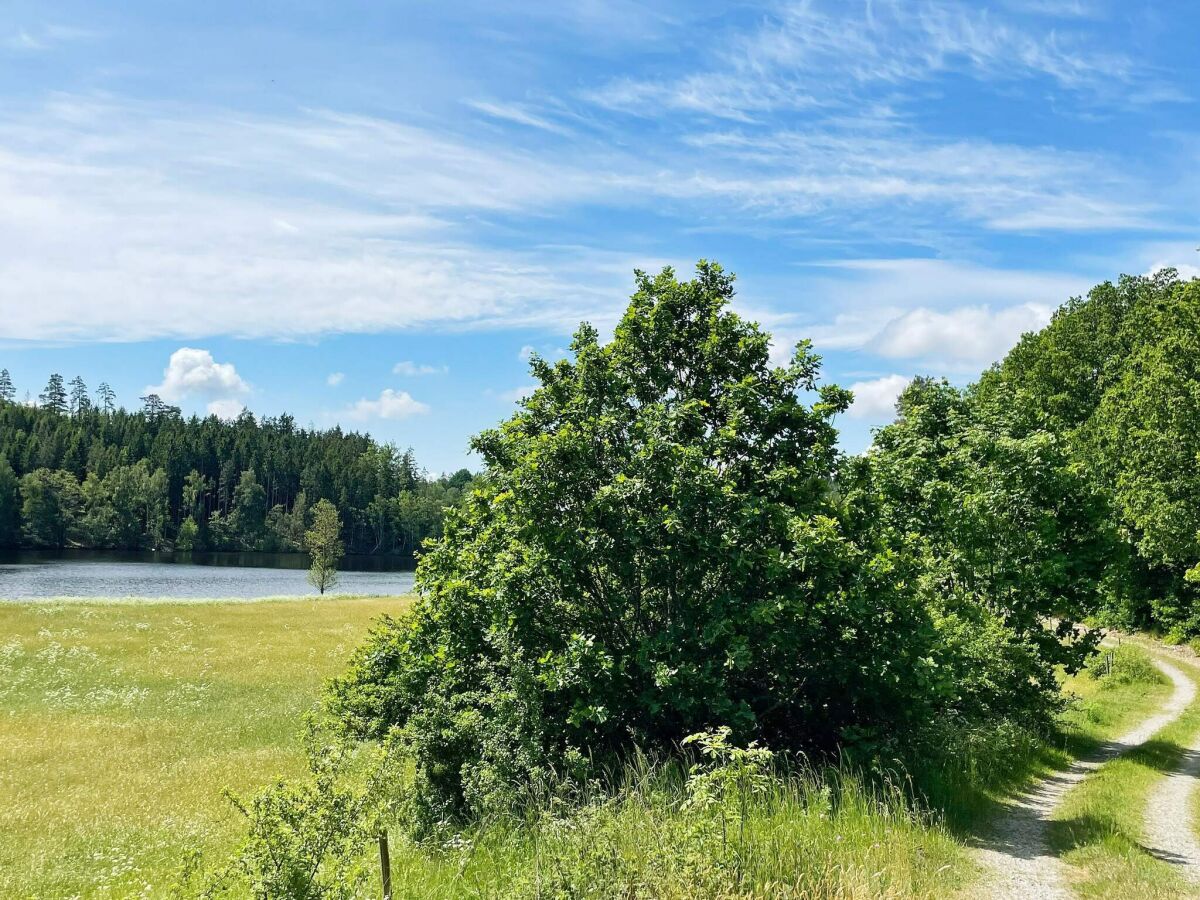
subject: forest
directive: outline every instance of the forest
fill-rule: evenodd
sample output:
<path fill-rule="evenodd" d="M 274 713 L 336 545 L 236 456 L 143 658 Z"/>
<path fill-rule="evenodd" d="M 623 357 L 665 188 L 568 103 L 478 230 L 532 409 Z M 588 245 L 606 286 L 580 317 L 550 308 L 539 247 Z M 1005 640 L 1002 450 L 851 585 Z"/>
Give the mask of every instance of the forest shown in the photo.
<path fill-rule="evenodd" d="M 55 373 L 35 403 L 16 401 L 16 390 L 6 369 L 0 371 L 0 547 L 299 551 L 313 504 L 326 498 L 340 510 L 347 551 L 360 554 L 413 554 L 426 538 L 440 534 L 443 506 L 455 504 L 472 478 L 466 469 L 446 477 L 430 477 L 419 469 L 412 453 L 336 428 L 322 431 L 298 427 L 290 416 L 256 418 L 246 410 L 235 421 L 182 416 L 179 410 L 151 394 L 137 412 L 118 407 L 111 389 L 102 384 L 93 400 L 79 377 L 67 384 Z"/>

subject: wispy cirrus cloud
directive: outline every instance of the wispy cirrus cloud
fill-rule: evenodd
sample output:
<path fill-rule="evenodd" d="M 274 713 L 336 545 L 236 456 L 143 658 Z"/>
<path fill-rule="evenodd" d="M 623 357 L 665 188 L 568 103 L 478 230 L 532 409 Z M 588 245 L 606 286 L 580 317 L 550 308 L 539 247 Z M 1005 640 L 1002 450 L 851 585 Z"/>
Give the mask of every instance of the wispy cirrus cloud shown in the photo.
<path fill-rule="evenodd" d="M 1099 220 L 1136 227 L 1141 208 L 1121 202 L 1127 186 L 1099 158 L 971 141 L 945 144 L 897 135 L 781 133 L 756 141 L 732 131 L 692 136 L 671 168 L 618 151 L 569 160 L 477 145 L 401 123 L 321 112 L 271 117 L 172 111 L 102 99 L 59 96 L 40 109 L 13 112 L 0 123 L 0 297 L 4 338 L 129 340 L 225 334 L 280 337 L 418 327 L 570 326 L 582 318 L 605 318 L 620 306 L 633 267 L 654 268 L 645 251 L 535 244 L 513 249 L 491 245 L 480 215 L 555 218 L 583 205 L 664 208 L 686 219 L 696 210 L 732 229 L 811 216 L 861 218 L 861 211 L 903 205 L 906 225 L 953 217 L 999 228 L 1011 228 L 1014 217 L 1042 215 L 1082 229 Z"/>
<path fill-rule="evenodd" d="M 470 100 L 467 105 L 489 117 L 544 131 L 567 136 L 571 133 L 567 127 L 554 121 L 543 115 L 532 112 L 524 104 L 498 102 L 481 100 Z"/>
<path fill-rule="evenodd" d="M 0 28 L 0 48 L 21 52 L 39 52 L 52 49 L 57 45 L 86 40 L 93 40 L 100 37 L 100 33 L 92 30 L 52 23 L 18 26 L 6 31 Z"/>
<path fill-rule="evenodd" d="M 585 94 L 594 103 L 631 113 L 649 115 L 661 107 L 721 118 L 747 121 L 773 111 L 834 109 L 853 107 L 867 89 L 927 82 L 946 74 L 960 74 L 980 80 L 1009 82 L 1044 77 L 1061 89 L 1099 93 L 1135 82 L 1151 82 L 1155 75 L 1121 50 L 1101 47 L 1074 31 L 1027 26 L 1000 11 L 947 0 L 877 0 L 873 2 L 793 2 L 774 5 L 755 28 L 725 40 L 697 58 L 712 62 L 695 70 L 664 77 L 623 76 Z M 1055 12 L 1061 17 L 1076 18 L 1075 5 Z M 1040 14 L 1053 12 L 1043 2 Z"/>
<path fill-rule="evenodd" d="M 395 364 L 392 370 L 394 374 L 409 377 L 415 377 L 444 374 L 448 373 L 449 367 L 445 365 L 437 366 L 426 364 L 420 364 L 406 359 Z"/>

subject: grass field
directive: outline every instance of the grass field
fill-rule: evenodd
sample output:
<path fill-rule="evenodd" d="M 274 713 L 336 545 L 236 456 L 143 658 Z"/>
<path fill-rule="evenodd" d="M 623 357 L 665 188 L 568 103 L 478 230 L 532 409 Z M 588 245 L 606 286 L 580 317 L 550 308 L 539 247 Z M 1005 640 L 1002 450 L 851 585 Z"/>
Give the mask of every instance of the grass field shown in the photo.
<path fill-rule="evenodd" d="M 237 840 L 243 823 L 221 791 L 245 793 L 300 770 L 301 715 L 314 704 L 324 679 L 340 669 L 374 617 L 405 607 L 403 598 L 171 604 L 76 603 L 0 604 L 0 897 L 157 897 L 165 895 L 187 850 L 198 847 L 215 860 Z M 909 809 L 902 797 L 819 776 L 776 785 L 751 811 L 744 844 L 734 851 L 702 820 L 679 814 L 677 785 L 653 777 L 569 820 L 551 818 L 523 827 L 493 827 L 434 854 L 395 843 L 396 896 L 430 897 L 540 895 L 547 889 L 577 892 L 591 883 L 654 885 L 654 896 L 685 896 L 709 878 L 714 891 L 728 883 L 733 862 L 744 896 L 938 897 L 962 888 L 974 874 L 963 830 L 984 813 L 981 787 L 949 827 Z M 1063 744 L 1029 757 L 1026 774 L 1061 762 L 1121 730 L 1161 699 L 1166 686 L 1154 684 L 1103 686 L 1082 676 L 1067 686 L 1082 699 L 1064 719 Z"/>
<path fill-rule="evenodd" d="M 186 848 L 220 849 L 234 840 L 241 823 L 221 790 L 250 791 L 300 766 L 298 735 L 302 713 L 313 705 L 324 679 L 339 670 L 376 615 L 401 610 L 407 601 L 393 598 L 245 603 L 136 604 L 102 603 L 0 604 L 0 897 L 161 897 Z"/>

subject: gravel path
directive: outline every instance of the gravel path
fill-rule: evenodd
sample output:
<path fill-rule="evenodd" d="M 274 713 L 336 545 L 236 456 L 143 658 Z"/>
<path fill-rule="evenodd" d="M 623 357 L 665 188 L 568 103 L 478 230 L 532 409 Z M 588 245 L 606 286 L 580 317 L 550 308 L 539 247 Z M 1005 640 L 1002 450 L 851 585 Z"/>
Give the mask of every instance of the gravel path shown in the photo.
<path fill-rule="evenodd" d="M 1155 664 L 1172 682 L 1175 690 L 1161 710 L 1118 739 L 1105 743 L 1094 755 L 1074 763 L 1067 769 L 1041 781 L 1012 802 L 992 833 L 978 848 L 978 858 L 987 871 L 981 895 L 996 900 L 1067 900 L 1072 896 L 1068 888 L 1067 867 L 1050 851 L 1048 837 L 1050 816 L 1068 791 L 1107 761 L 1145 742 L 1158 731 L 1179 717 L 1195 696 L 1196 686 L 1175 665 L 1156 659 Z"/>
<path fill-rule="evenodd" d="M 1151 792 L 1146 810 L 1145 827 L 1147 850 L 1154 855 L 1179 866 L 1181 873 L 1192 882 L 1200 882 L 1200 844 L 1192 827 L 1191 800 L 1200 776 L 1200 736 L 1195 736 L 1186 748 L 1178 769 L 1164 776 Z M 1196 687 L 1193 681 L 1191 691 L 1195 695 Z"/>

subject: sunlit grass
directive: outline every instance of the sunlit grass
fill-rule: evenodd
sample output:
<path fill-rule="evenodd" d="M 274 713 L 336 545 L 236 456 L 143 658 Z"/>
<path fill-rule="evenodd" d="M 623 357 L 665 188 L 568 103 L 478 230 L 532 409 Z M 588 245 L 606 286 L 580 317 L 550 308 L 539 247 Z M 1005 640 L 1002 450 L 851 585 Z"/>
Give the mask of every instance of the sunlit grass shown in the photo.
<path fill-rule="evenodd" d="M 1068 794 L 1053 821 L 1051 837 L 1055 850 L 1080 873 L 1073 889 L 1084 898 L 1121 898 L 1125 900 L 1148 898 L 1181 898 L 1195 896 L 1195 887 L 1187 883 L 1173 865 L 1152 855 L 1143 844 L 1145 815 L 1149 796 L 1162 777 L 1179 765 L 1189 741 L 1200 731 L 1200 701 L 1194 702 L 1179 719 L 1162 729 L 1151 740 L 1107 764 Z M 1185 828 L 1195 823 L 1179 822 L 1178 827 Z"/>
<path fill-rule="evenodd" d="M 161 896 L 187 848 L 217 851 L 233 844 L 242 823 L 220 792 L 226 787 L 245 793 L 298 770 L 302 762 L 297 736 L 303 713 L 315 703 L 323 680 L 340 669 L 374 617 L 403 608 L 405 599 L 393 598 L 166 604 L 78 603 L 0 604 L 0 893 L 3 897 Z"/>
<path fill-rule="evenodd" d="M 4 897 L 164 897 L 187 851 L 200 848 L 209 862 L 220 861 L 242 835 L 243 821 L 221 794 L 226 787 L 244 795 L 301 770 L 301 719 L 315 701 L 325 678 L 339 671 L 375 616 L 401 610 L 407 601 L 397 598 L 195 603 L 49 603 L 0 605 L 0 889 Z M 1061 739 L 1009 762 L 1003 777 L 985 771 L 945 820 L 911 802 L 911 785 L 901 790 L 833 771 L 805 772 L 774 781 L 770 791 L 749 805 L 743 842 L 734 857 L 705 820 L 683 810 L 680 778 L 631 770 L 626 790 L 594 797 L 583 809 L 519 822 L 493 822 L 441 846 L 409 846 L 393 831 L 395 897 L 536 896 L 563 889 L 575 896 L 629 896 L 938 897 L 969 889 L 975 872 L 965 840 L 995 797 L 1127 728 L 1165 697 L 1165 685 L 1114 685 L 1079 676 L 1065 686 L 1080 699 L 1064 717 Z"/>

